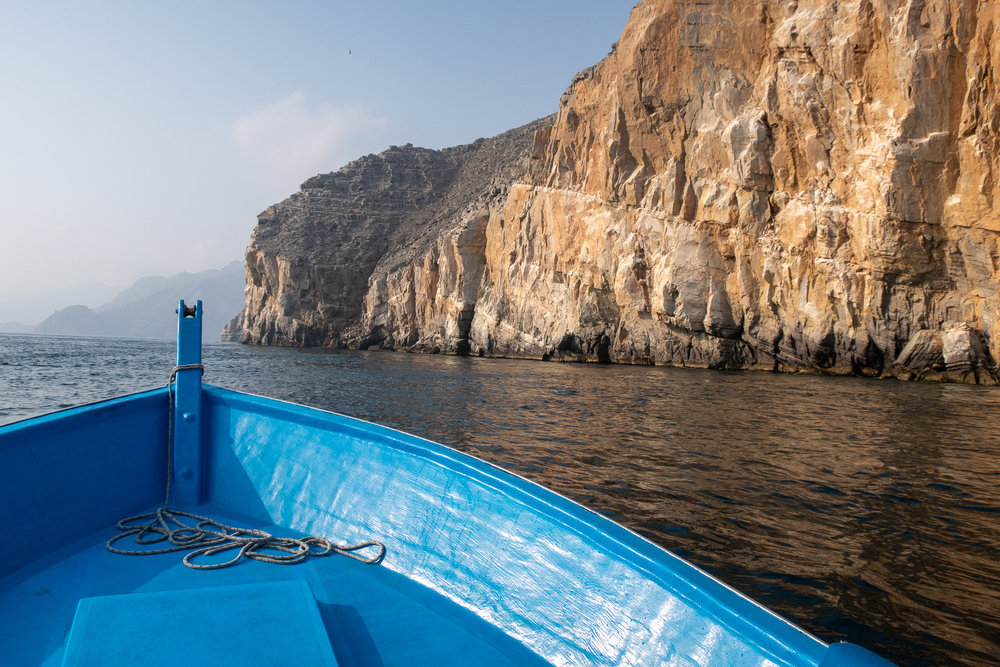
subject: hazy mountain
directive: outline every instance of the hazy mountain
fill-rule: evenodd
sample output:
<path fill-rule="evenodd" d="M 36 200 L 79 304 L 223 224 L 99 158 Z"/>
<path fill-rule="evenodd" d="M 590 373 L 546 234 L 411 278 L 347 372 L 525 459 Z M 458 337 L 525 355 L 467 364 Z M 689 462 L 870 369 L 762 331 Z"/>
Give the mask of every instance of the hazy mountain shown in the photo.
<path fill-rule="evenodd" d="M 244 272 L 242 261 L 236 261 L 221 269 L 209 270 L 193 274 L 185 272 L 168 277 L 156 276 L 141 278 L 108 302 L 94 309 L 79 305 L 61 309 L 52 314 L 34 329 L 34 333 L 171 339 L 176 336 L 177 324 L 175 310 L 180 299 L 192 303 L 198 299 L 202 300 L 204 311 L 203 328 L 205 340 L 216 340 L 221 329 L 243 308 Z"/>
<path fill-rule="evenodd" d="M 85 305 L 74 305 L 56 311 L 35 328 L 35 333 L 71 334 L 92 336 L 101 335 L 109 335 L 103 332 L 106 327 L 100 316 Z"/>
<path fill-rule="evenodd" d="M 123 285 L 112 286 L 96 283 L 83 283 L 78 285 L 52 290 L 34 291 L 28 286 L 18 293 L 0 297 L 0 312 L 4 313 L 5 322 L 0 323 L 0 331 L 19 333 L 32 332 L 37 325 L 54 312 L 72 305 L 82 304 L 93 308 L 111 299 L 123 289 Z"/>
<path fill-rule="evenodd" d="M 110 301 L 96 308 L 97 312 L 108 312 L 153 296 L 166 289 L 176 289 L 179 284 L 186 289 L 190 283 L 197 281 L 204 273 L 194 274 L 183 272 L 170 277 L 158 276 L 147 276 L 139 279 L 130 286 L 119 293 Z"/>

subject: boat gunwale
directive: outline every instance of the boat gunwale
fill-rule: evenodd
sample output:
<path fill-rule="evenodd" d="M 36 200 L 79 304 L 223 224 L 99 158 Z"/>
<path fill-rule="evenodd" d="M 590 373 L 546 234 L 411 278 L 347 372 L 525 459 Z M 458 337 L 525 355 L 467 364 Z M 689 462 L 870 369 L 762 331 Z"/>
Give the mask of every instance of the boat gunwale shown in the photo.
<path fill-rule="evenodd" d="M 359 425 L 365 425 L 382 433 L 387 444 L 452 472 L 466 475 L 541 512 L 578 536 L 598 545 L 606 552 L 622 560 L 696 609 L 709 610 L 709 615 L 776 661 L 783 663 L 788 660 L 776 654 L 767 645 L 778 644 L 791 654 L 812 656 L 818 663 L 829 645 L 805 629 L 764 606 L 730 585 L 631 529 L 566 496 L 499 465 L 447 445 L 395 428 L 330 410 L 206 384 L 202 384 L 206 394 L 218 400 L 245 400 L 263 407 L 287 406 L 297 416 L 308 416 L 311 411 L 341 420 L 338 426 L 369 438 L 373 435 Z M 763 614 L 787 633 L 787 637 L 772 632 L 747 618 L 744 612 Z M 707 583 L 731 599 L 725 600 L 700 588 L 698 583 Z M 328 422 L 317 416 L 312 416 L 320 424 Z M 743 609 L 737 609 L 727 602 L 736 602 Z"/>
<path fill-rule="evenodd" d="M 258 408 L 251 414 L 262 415 L 261 410 L 286 413 L 308 426 L 330 430 L 331 425 L 351 435 L 371 439 L 374 434 L 386 445 L 460 475 L 464 475 L 533 509 L 635 569 L 692 607 L 712 618 L 779 664 L 791 664 L 789 656 L 808 656 L 818 663 L 828 648 L 827 643 L 702 569 L 627 527 L 572 499 L 499 465 L 441 443 L 392 427 L 325 409 L 202 383 L 206 403 L 211 399 L 220 403 L 243 402 Z M 0 425 L 0 445 L 4 435 L 32 428 L 44 428 L 68 417 L 113 409 L 121 405 L 168 396 L 167 387 L 158 387 L 66 408 Z M 0 583 L 10 585 L 24 573 L 24 567 L 0 576 Z"/>
<path fill-rule="evenodd" d="M 100 408 L 110 407 L 130 401 L 162 394 L 166 397 L 168 389 L 164 386 L 151 389 L 147 389 L 125 394 L 117 395 L 89 402 L 38 414 L 26 416 L 13 421 L 0 424 L 0 436 L 7 430 L 18 430 L 22 427 L 35 426 L 29 422 L 37 421 L 40 423 L 68 416 L 67 414 L 75 411 L 88 412 Z"/>

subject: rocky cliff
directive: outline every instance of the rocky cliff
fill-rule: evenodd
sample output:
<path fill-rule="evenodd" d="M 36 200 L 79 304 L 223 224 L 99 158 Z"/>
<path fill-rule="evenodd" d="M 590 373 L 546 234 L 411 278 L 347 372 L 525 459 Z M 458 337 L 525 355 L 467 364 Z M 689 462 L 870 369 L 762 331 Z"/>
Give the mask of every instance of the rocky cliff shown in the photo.
<path fill-rule="evenodd" d="M 372 271 L 318 256 L 309 264 L 258 251 L 276 215 L 263 215 L 248 253 L 248 322 L 283 322 L 284 339 L 267 326 L 249 326 L 244 341 L 427 349 L 488 355 L 828 372 L 996 382 L 1000 342 L 1000 110 L 1000 37 L 997 1 L 813 2 L 643 0 L 633 11 L 620 41 L 604 61 L 578 75 L 561 99 L 554 123 L 536 131 L 526 168 L 495 196 L 458 207 L 415 246 L 385 246 L 386 234 L 358 246 L 357 254 Z M 329 279 L 364 298 L 327 312 L 315 301 Z M 292 233 L 328 246 L 339 238 L 297 225 Z M 285 277 L 285 299 L 279 284 L 259 280 L 266 273 Z M 411 201 L 405 188 L 389 202 Z M 313 337 L 297 334 L 319 328 L 328 333 Z M 334 277 L 354 270 L 355 282 Z"/>
<path fill-rule="evenodd" d="M 246 254 L 246 303 L 243 311 L 227 326 L 222 338 L 256 344 L 303 346 L 382 345 L 394 347 L 412 346 L 424 340 L 413 326 L 434 316 L 429 311 L 416 315 L 405 303 L 398 303 L 398 284 L 412 277 L 412 266 L 470 224 L 482 234 L 482 225 L 475 223 L 489 207 L 503 201 L 512 182 L 525 174 L 527 153 L 536 130 L 552 121 L 547 118 L 489 139 L 439 151 L 405 145 L 361 158 L 336 172 L 307 179 L 298 193 L 260 214 Z M 444 350 L 460 349 L 464 334 L 449 339 Z M 372 294 L 383 294 L 388 303 L 378 300 Z M 459 300 L 457 314 L 466 307 Z"/>

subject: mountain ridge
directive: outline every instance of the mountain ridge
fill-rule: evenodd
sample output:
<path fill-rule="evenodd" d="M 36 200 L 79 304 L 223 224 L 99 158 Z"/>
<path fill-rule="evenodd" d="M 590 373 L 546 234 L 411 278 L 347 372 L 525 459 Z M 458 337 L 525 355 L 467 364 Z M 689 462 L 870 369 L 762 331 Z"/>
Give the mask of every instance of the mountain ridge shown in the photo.
<path fill-rule="evenodd" d="M 108 302 L 94 309 L 80 304 L 59 309 L 38 325 L 31 329 L 30 333 L 111 337 L 171 339 L 176 336 L 176 316 L 174 312 L 180 298 L 189 301 L 200 299 L 204 302 L 203 332 L 211 338 L 218 334 L 242 305 L 244 271 L 242 262 L 237 260 L 220 269 L 212 269 L 196 273 L 181 272 L 172 276 L 148 276 L 139 279 Z"/>

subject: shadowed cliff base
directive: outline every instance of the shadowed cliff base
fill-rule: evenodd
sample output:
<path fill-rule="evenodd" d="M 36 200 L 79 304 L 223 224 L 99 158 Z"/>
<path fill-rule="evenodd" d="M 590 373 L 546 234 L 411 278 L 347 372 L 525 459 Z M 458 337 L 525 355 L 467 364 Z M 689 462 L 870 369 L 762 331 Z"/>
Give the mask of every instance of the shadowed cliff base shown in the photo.
<path fill-rule="evenodd" d="M 604 60 L 576 77 L 560 100 L 556 116 L 471 145 L 438 151 L 405 147 L 361 159 L 338 172 L 308 180 L 300 192 L 261 215 L 247 254 L 247 306 L 230 330 L 243 343 L 374 348 L 548 359 L 798 371 L 996 384 L 1000 342 L 1000 128 L 998 3 L 951 0 L 923 3 L 855 4 L 647 0 L 636 5 L 618 43 Z"/>

